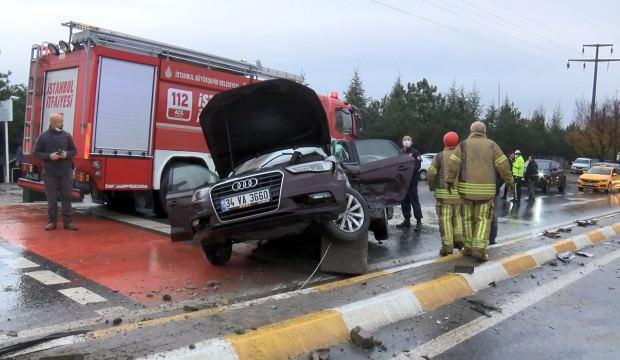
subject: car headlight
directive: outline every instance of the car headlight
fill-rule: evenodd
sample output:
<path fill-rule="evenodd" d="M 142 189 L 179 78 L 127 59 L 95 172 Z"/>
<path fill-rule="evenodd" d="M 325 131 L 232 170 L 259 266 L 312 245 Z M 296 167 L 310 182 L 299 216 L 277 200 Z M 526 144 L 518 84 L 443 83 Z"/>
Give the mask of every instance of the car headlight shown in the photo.
<path fill-rule="evenodd" d="M 313 162 L 298 164 L 286 167 L 286 170 L 292 173 L 317 172 L 323 172 L 332 171 L 334 167 L 334 163 L 329 161 L 316 161 Z"/>
<path fill-rule="evenodd" d="M 539 178 L 543 178 L 544 177 L 544 173 L 543 172 L 539 172 L 538 175 Z"/>
<path fill-rule="evenodd" d="M 210 186 L 196 190 L 193 194 L 192 198 L 192 202 L 200 202 L 206 200 L 209 195 Z"/>

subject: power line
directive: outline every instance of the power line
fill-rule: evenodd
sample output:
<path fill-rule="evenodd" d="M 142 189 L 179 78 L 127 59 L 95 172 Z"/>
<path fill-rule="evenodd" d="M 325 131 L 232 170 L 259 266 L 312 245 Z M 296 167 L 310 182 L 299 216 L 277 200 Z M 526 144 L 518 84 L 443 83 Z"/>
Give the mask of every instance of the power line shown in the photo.
<path fill-rule="evenodd" d="M 565 50 L 572 51 L 569 47 L 552 39 L 546 37 L 532 30 L 526 28 L 505 18 L 485 9 L 478 6 L 474 4 L 467 0 L 460 0 L 466 3 L 482 12 L 486 13 L 507 23 L 527 33 L 533 34 L 543 40 L 554 43 L 560 47 Z"/>
<path fill-rule="evenodd" d="M 572 40 L 562 36 L 561 34 L 554 29 L 547 25 L 543 23 L 537 21 L 533 19 L 519 13 L 496 1 L 494 0 L 488 0 L 492 3 L 501 8 L 522 18 L 534 24 L 545 27 L 549 30 L 553 31 L 556 35 L 560 35 L 564 40 L 572 41 Z"/>
<path fill-rule="evenodd" d="M 502 33 L 514 39 L 527 43 L 536 47 L 542 50 L 548 51 L 548 49 L 541 46 L 537 44 L 532 42 L 513 35 L 500 29 L 497 29 L 487 24 L 474 19 L 472 19 L 457 12 L 442 6 L 434 3 L 428 0 L 419 0 L 425 3 L 443 10 L 457 16 L 492 30 L 498 32 Z"/>
<path fill-rule="evenodd" d="M 526 49 L 518 49 L 501 42 L 480 36 L 474 33 L 466 31 L 450 25 L 425 17 L 404 9 L 386 3 L 382 1 L 376 0 L 369 0 L 376 4 L 393 10 L 422 20 L 428 22 L 444 27 L 457 32 L 463 34 L 485 41 L 495 43 L 495 44 L 511 50 L 523 52 L 527 52 L 538 56 L 539 54 L 533 52 Z"/>

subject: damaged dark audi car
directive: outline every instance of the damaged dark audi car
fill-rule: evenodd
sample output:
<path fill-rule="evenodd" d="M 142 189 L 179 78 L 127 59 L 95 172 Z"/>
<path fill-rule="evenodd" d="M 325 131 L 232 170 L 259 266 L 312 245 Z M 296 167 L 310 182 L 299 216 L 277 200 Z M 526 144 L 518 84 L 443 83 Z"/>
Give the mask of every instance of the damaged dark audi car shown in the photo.
<path fill-rule="evenodd" d="M 200 165 L 188 164 L 173 168 L 166 180 L 167 192 L 166 203 L 171 224 L 171 239 L 176 240 L 199 240 L 208 260 L 217 266 L 230 261 L 233 243 L 251 240 L 266 240 L 304 233 L 309 227 L 318 227 L 322 233 L 334 241 L 353 241 L 373 230 L 376 239 L 385 239 L 387 235 L 387 221 L 391 214 L 391 206 L 398 204 L 405 194 L 412 175 L 413 163 L 410 157 L 402 154 L 394 143 L 388 140 L 331 140 L 327 116 L 315 92 L 307 87 L 291 81 L 278 79 L 265 81 L 222 92 L 212 98 L 199 116 L 200 123 L 218 175 Z"/>

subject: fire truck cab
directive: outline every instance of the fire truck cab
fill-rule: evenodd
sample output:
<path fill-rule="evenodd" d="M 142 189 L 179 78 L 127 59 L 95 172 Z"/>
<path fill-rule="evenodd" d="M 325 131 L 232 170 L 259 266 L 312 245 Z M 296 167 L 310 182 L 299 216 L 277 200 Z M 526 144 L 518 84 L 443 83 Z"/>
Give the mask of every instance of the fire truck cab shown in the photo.
<path fill-rule="evenodd" d="M 72 134 L 78 152 L 74 159 L 74 198 L 80 198 L 89 192 L 94 201 L 118 207 L 152 207 L 162 213 L 165 194 L 162 184 L 171 168 L 184 163 L 198 164 L 214 171 L 214 167 L 198 121 L 199 114 L 215 93 L 265 79 L 282 78 L 303 82 L 303 76 L 263 67 L 258 60 L 255 64 L 234 60 L 71 21 L 61 25 L 69 27 L 69 41 L 32 46 L 23 147 L 28 162 L 22 165 L 22 176 L 17 183 L 27 191 L 44 192 L 41 160 L 34 157 L 34 148 L 37 137 L 49 127 L 49 116 L 56 112 L 64 114 L 64 130 Z M 319 96 L 328 117 L 331 136 L 336 139 L 353 138 L 363 130 L 362 116 L 357 109 L 339 98 L 337 91 Z"/>

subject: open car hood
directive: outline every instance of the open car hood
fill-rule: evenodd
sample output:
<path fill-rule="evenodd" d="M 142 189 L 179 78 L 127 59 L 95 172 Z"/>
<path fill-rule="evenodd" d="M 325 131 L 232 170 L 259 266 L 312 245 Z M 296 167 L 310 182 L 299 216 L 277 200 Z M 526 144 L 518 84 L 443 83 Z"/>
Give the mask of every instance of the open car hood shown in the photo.
<path fill-rule="evenodd" d="M 313 146 L 322 148 L 329 154 L 330 138 L 327 118 L 316 92 L 305 86 L 285 79 L 278 79 L 259 82 L 216 94 L 208 103 L 199 116 L 200 124 L 217 171 L 221 177 L 225 177 L 238 165 L 247 160 L 269 152 L 306 146 Z"/>

